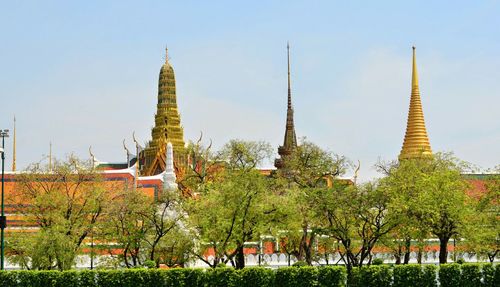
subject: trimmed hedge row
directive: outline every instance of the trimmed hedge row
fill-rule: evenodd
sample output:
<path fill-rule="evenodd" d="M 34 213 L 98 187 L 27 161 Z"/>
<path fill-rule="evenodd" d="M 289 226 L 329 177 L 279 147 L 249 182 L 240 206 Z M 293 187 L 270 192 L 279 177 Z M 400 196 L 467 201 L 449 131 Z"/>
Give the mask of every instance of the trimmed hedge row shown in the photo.
<path fill-rule="evenodd" d="M 383 286 L 406 287 L 410 286 L 423 287 L 432 287 L 440 285 L 444 287 L 497 286 L 500 281 L 500 265 L 482 264 L 449 264 L 438 267 L 434 265 L 402 265 L 394 266 L 380 265 L 353 269 L 349 277 L 344 267 L 337 266 L 315 267 L 288 267 L 275 270 L 263 268 L 247 268 L 240 270 L 229 268 L 219 268 L 207 270 L 201 269 L 172 269 L 168 270 L 148 269 L 142 269 L 79 271 L 0 271 L 0 286 L 11 287 L 26 286 L 61 287 L 145 287 L 151 286 L 184 287 L 278 287 L 346 287 L 360 287 L 369 286 L 374 287 Z"/>

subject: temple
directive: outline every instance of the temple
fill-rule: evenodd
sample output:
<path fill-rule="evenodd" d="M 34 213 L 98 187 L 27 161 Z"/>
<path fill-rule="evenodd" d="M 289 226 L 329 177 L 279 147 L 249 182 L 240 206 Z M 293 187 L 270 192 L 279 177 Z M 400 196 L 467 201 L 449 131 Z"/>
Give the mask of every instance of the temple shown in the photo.
<path fill-rule="evenodd" d="M 399 159 L 418 158 L 431 156 L 432 152 L 429 141 L 426 129 L 423 112 L 419 89 L 418 77 L 416 63 L 416 50 L 413 46 L 413 60 L 411 97 L 406 130 L 405 136 L 401 152 L 400 151 Z"/>
<path fill-rule="evenodd" d="M 297 142 L 295 130 L 294 126 L 293 109 L 291 95 L 291 88 L 290 65 L 290 48 L 287 42 L 287 59 L 288 73 L 287 77 L 288 83 L 287 113 L 285 130 L 284 141 L 283 145 L 278 147 L 278 154 L 281 157 L 275 160 L 275 166 L 277 169 L 281 169 L 285 167 L 287 158 L 291 153 L 297 146 Z"/>
<path fill-rule="evenodd" d="M 161 173 L 166 169 L 166 146 L 168 142 L 172 143 L 174 156 L 174 162 L 178 164 L 183 161 L 185 153 L 185 145 L 183 133 L 183 129 L 180 123 L 180 117 L 177 105 L 175 76 L 173 68 L 169 62 L 168 57 L 168 48 L 166 51 L 165 62 L 161 68 L 159 76 L 158 91 L 158 96 L 157 111 L 155 117 L 155 125 L 152 130 L 152 138 L 148 143 L 144 150 L 139 155 L 139 171 L 141 176 L 149 176 Z"/>

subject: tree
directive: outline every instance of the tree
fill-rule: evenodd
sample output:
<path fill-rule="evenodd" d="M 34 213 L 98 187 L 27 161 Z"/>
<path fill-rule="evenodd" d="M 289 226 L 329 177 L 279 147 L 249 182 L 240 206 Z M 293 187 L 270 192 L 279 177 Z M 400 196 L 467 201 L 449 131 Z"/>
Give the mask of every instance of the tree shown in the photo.
<path fill-rule="evenodd" d="M 64 270 L 69 269 L 74 265 L 76 256 L 81 250 L 83 243 L 94 227 L 100 225 L 110 198 L 110 186 L 105 186 L 99 174 L 94 171 L 89 162 L 82 161 L 73 156 L 69 156 L 65 161 L 55 161 L 53 166 L 43 165 L 39 163 L 32 164 L 22 173 L 18 174 L 14 196 L 10 197 L 11 202 L 16 208 L 16 213 L 22 216 L 23 220 L 38 231 L 33 233 L 28 227 L 14 233 L 9 242 L 12 261 L 28 269 L 55 269 Z"/>
<path fill-rule="evenodd" d="M 161 195 L 141 214 L 143 219 L 151 228 L 151 232 L 148 233 L 144 239 L 148 245 L 149 253 L 149 260 L 155 261 L 159 267 L 160 259 L 156 253 L 156 250 L 166 238 L 180 234 L 183 232 L 188 232 L 181 220 L 185 217 L 185 214 L 181 204 L 181 199 L 177 190 L 173 191 L 163 191 Z M 167 260 L 172 261 L 168 257 Z"/>
<path fill-rule="evenodd" d="M 192 199 L 189 211 L 189 220 L 196 228 L 200 245 L 195 255 L 210 266 L 215 267 L 220 263 L 234 262 L 236 268 L 244 268 L 243 246 L 245 242 L 255 238 L 259 238 L 261 233 L 265 229 L 266 215 L 272 212 L 272 207 L 266 206 L 267 188 L 266 179 L 256 171 L 248 172 L 233 172 L 227 171 L 223 181 L 211 184 L 207 187 L 207 191 L 197 199 Z M 208 261 L 204 255 L 210 250 L 213 254 L 214 258 L 213 262 Z"/>
<path fill-rule="evenodd" d="M 286 159 L 286 164 L 284 169 L 278 170 L 278 176 L 285 178 L 291 183 L 295 184 L 300 187 L 307 188 L 315 188 L 327 186 L 327 182 L 339 176 L 344 174 L 350 165 L 348 159 L 343 156 L 338 155 L 328 151 L 324 150 L 315 144 L 304 139 L 302 139 L 300 145 L 296 147 Z"/>
<path fill-rule="evenodd" d="M 337 177 L 345 173 L 349 165 L 349 161 L 344 157 L 325 150 L 311 142 L 302 139 L 301 144 L 294 149 L 286 158 L 285 167 L 277 171 L 276 178 L 283 182 L 283 190 L 281 197 L 288 197 L 289 207 L 287 207 L 288 213 L 286 223 L 283 229 L 287 231 L 283 247 L 287 253 L 293 255 L 299 260 L 303 260 L 311 265 L 315 256 L 314 251 L 314 245 L 319 231 L 323 229 L 325 221 L 320 220 L 316 215 L 317 206 L 315 200 L 315 194 L 323 192 L 328 192 L 329 188 L 340 183 Z M 298 230 L 301 234 L 296 234 Z"/>
<path fill-rule="evenodd" d="M 466 192 L 469 186 L 461 175 L 467 165 L 455 158 L 450 154 L 443 154 L 439 153 L 427 158 L 401 160 L 391 171 L 389 176 L 383 180 L 385 187 L 392 192 L 393 206 L 399 206 L 399 213 L 409 218 L 423 235 L 427 231 L 438 238 L 440 242 L 440 250 L 439 259 L 440 263 L 446 263 L 448 254 L 448 243 L 451 237 L 462 235 L 467 222 L 466 218 L 471 211 Z"/>
<path fill-rule="evenodd" d="M 102 238 L 106 242 L 116 242 L 118 245 L 109 245 L 108 250 L 110 256 L 114 256 L 117 250 L 121 250 L 118 256 L 118 265 L 124 264 L 127 268 L 141 266 L 146 259 L 145 250 L 145 238 L 151 232 L 152 228 L 148 221 L 144 219 L 144 214 L 147 214 L 154 203 L 152 199 L 132 188 L 125 188 L 113 198 L 106 221 L 100 230 L 97 230 L 98 237 Z"/>
<path fill-rule="evenodd" d="M 216 161 L 220 164 L 219 177 L 213 182 L 201 182 L 195 189 L 199 191 L 199 197 L 191 200 L 189 211 L 189 219 L 196 228 L 199 238 L 200 245 L 194 255 L 212 267 L 216 267 L 220 263 L 226 263 L 230 261 L 238 268 L 244 268 L 244 242 L 260 237 L 261 231 L 265 228 L 266 216 L 274 210 L 266 204 L 266 197 L 271 196 L 268 192 L 268 180 L 255 169 L 257 165 L 270 156 L 271 150 L 269 144 L 261 142 L 250 142 L 238 140 L 232 140 L 223 147 L 217 154 Z M 204 256 L 210 249 L 214 257 L 214 262 L 208 261 Z"/>
<path fill-rule="evenodd" d="M 465 243 L 467 250 L 477 254 L 478 257 L 487 257 L 492 264 L 500 251 L 500 222 L 498 219 L 500 215 L 500 176 L 497 169 L 496 173 L 487 176 L 478 183 L 484 186 L 484 192 L 477 193 L 471 195 L 473 204 L 474 211 L 468 219 L 469 223 L 465 238 Z"/>
<path fill-rule="evenodd" d="M 388 192 L 374 183 L 368 183 L 360 186 L 352 185 L 340 185 L 333 189 L 315 192 L 315 202 L 318 207 L 317 209 L 318 215 L 327 224 L 324 228 L 323 233 L 337 240 L 340 245 L 338 251 L 349 272 L 353 266 L 362 266 L 365 261 L 371 262 L 372 251 L 374 247 L 379 241 L 384 236 L 394 229 L 398 225 L 398 220 L 394 217 L 389 208 L 390 197 Z"/>
<path fill-rule="evenodd" d="M 401 167 L 399 161 L 383 162 L 379 161 L 375 166 L 379 172 L 382 172 L 386 177 L 381 180 L 380 185 L 388 191 L 391 195 L 391 206 L 392 212 L 398 214 L 399 221 L 399 225 L 391 231 L 389 235 L 382 239 L 384 245 L 391 249 L 396 260 L 396 264 L 408 264 L 410 259 L 411 245 L 412 240 L 415 239 L 422 243 L 430 234 L 429 227 L 413 215 L 413 208 L 410 204 L 415 197 L 417 192 L 415 188 L 416 184 L 420 180 L 421 172 L 416 172 L 417 167 L 415 165 L 419 163 L 419 160 L 405 161 Z M 420 243 L 417 248 L 419 248 L 417 260 L 420 264 L 423 251 Z"/>
<path fill-rule="evenodd" d="M 119 263 L 123 263 L 127 268 L 141 266 L 148 260 L 153 261 L 158 266 L 162 263 L 169 265 L 183 265 L 187 257 L 186 247 L 190 244 L 178 243 L 182 240 L 190 241 L 187 235 L 189 231 L 182 220 L 185 216 L 182 206 L 182 199 L 178 191 L 162 191 L 157 199 L 152 198 L 132 188 L 126 188 L 114 197 L 107 218 L 107 224 L 100 229 L 105 241 L 118 243 L 119 248 L 112 245 L 108 248 L 111 256 L 118 250 L 122 251 L 118 257 Z"/>

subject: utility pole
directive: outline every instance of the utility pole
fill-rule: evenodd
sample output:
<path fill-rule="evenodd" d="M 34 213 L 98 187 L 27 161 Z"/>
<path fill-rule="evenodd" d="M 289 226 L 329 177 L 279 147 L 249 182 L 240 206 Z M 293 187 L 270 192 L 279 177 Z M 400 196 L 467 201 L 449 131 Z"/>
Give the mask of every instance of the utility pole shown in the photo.
<path fill-rule="evenodd" d="M 2 146 L 0 151 L 1 153 L 2 166 L 1 181 L 1 214 L 0 218 L 1 238 L 1 249 L 0 270 L 4 270 L 4 251 L 5 247 L 4 240 L 4 230 L 6 227 L 7 223 L 5 214 L 4 209 L 4 177 L 5 155 L 5 137 L 9 137 L 8 136 L 9 129 L 4 129 L 6 130 L 0 130 L 0 137 L 2 137 Z"/>

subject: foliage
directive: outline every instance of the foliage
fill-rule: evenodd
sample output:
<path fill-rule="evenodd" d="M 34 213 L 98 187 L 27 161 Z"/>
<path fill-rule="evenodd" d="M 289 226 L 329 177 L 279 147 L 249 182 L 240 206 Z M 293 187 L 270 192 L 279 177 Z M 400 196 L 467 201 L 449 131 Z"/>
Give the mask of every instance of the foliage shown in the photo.
<path fill-rule="evenodd" d="M 357 274 L 355 275 L 356 279 L 355 285 L 348 285 L 351 286 L 370 286 L 377 287 L 390 286 L 392 282 L 392 271 L 389 266 L 383 265 L 379 265 L 375 266 L 369 266 L 357 267 Z"/>
<path fill-rule="evenodd" d="M 376 183 L 369 183 L 359 186 L 347 186 L 329 190 L 319 191 L 315 193 L 315 204 L 318 216 L 323 219 L 319 220 L 327 224 L 322 232 L 337 240 L 339 243 L 338 251 L 349 271 L 352 266 L 362 266 L 365 260 L 369 260 L 373 248 L 380 238 L 389 232 L 397 225 L 398 221 L 389 210 L 389 203 L 390 197 L 386 190 L 378 187 Z"/>
<path fill-rule="evenodd" d="M 394 278 L 393 287 L 402 287 L 414 285 L 415 286 L 421 281 L 422 271 L 422 267 L 419 265 L 398 265 L 394 267 L 393 274 Z"/>
<path fill-rule="evenodd" d="M 275 183 L 280 191 L 281 204 L 278 213 L 285 215 L 278 222 L 280 233 L 275 235 L 281 239 L 283 251 L 290 255 L 294 255 L 299 260 L 311 265 L 314 260 L 318 259 L 319 255 L 315 253 L 314 244 L 325 228 L 325 220 L 317 215 L 322 212 L 317 209 L 316 194 L 330 191 L 330 187 L 339 185 L 336 181 L 337 176 L 344 174 L 349 164 L 346 158 L 322 149 L 318 146 L 303 139 L 299 146 L 292 150 L 291 154 L 286 156 L 284 168 L 276 171 L 275 178 Z"/>
<path fill-rule="evenodd" d="M 315 144 L 304 139 L 302 139 L 300 145 L 299 144 L 286 159 L 286 165 L 284 169 L 278 170 L 279 176 L 284 178 L 303 188 L 308 188 L 325 187 L 327 180 L 337 177 L 344 174 L 351 163 L 343 156 L 338 155 L 328 151 L 324 150 Z"/>
<path fill-rule="evenodd" d="M 226 263 L 230 261 L 236 268 L 243 268 L 245 264 L 243 250 L 245 242 L 260 238 L 261 233 L 266 230 L 275 208 L 271 205 L 273 194 L 269 189 L 269 180 L 260 174 L 255 168 L 262 160 L 270 154 L 270 148 L 268 144 L 261 142 L 251 142 L 234 140 L 226 144 L 218 154 L 218 160 L 224 167 L 222 171 L 218 170 L 217 180 L 210 182 L 202 182 L 193 188 L 200 196 L 188 200 L 189 223 L 196 228 L 199 245 L 194 252 L 195 256 L 212 267 L 216 267 L 221 262 Z M 211 262 L 204 256 L 209 249 L 213 250 L 215 259 Z"/>
<path fill-rule="evenodd" d="M 338 266 L 325 266 L 318 269 L 318 286 L 322 287 L 333 286 L 344 287 L 347 280 L 347 274 L 345 268 Z"/>
<path fill-rule="evenodd" d="M 462 264 L 461 269 L 461 281 L 462 287 L 474 287 L 481 286 L 481 272 L 480 265 L 476 264 Z"/>
<path fill-rule="evenodd" d="M 437 278 L 436 278 L 438 267 L 435 265 L 424 265 L 423 268 L 423 272 L 422 276 L 421 285 L 423 287 L 433 287 L 437 286 Z"/>
<path fill-rule="evenodd" d="M 240 271 L 241 282 L 239 286 L 243 287 L 266 286 L 273 286 L 274 282 L 274 272 L 272 269 L 262 268 L 245 268 Z"/>
<path fill-rule="evenodd" d="M 13 233 L 8 242 L 11 261 L 27 269 L 54 269 L 65 270 L 71 268 L 74 264 L 75 259 L 81 250 L 82 244 L 96 226 L 102 224 L 104 214 L 110 201 L 112 187 L 105 186 L 100 175 L 91 167 L 89 162 L 82 161 L 73 156 L 69 156 L 65 161 L 55 161 L 52 166 L 44 165 L 39 163 L 30 165 L 24 172 L 18 175 L 14 194 L 9 199 L 16 208 L 16 213 L 22 215 L 24 220 L 32 226 L 38 227 L 39 231 L 35 233 L 21 231 Z"/>
<path fill-rule="evenodd" d="M 207 280 L 205 284 L 208 287 L 215 287 L 222 286 L 235 287 L 239 286 L 240 279 L 239 278 L 239 272 L 232 268 L 214 268 L 216 269 L 209 270 L 207 276 Z"/>
<path fill-rule="evenodd" d="M 310 286 L 325 287 L 338 287 L 351 286 L 368 286 L 433 287 L 437 286 L 436 274 L 437 265 L 399 265 L 392 269 L 388 265 L 354 267 L 351 276 L 348 281 L 345 267 L 336 266 L 314 267 L 286 267 L 275 270 L 263 268 L 246 268 L 241 270 L 230 268 L 217 268 L 208 270 L 184 268 L 177 268 L 165 270 L 157 269 L 141 269 L 77 271 L 0 271 L 0 281 L 2 286 L 9 287 L 25 286 L 66 287 L 81 287 L 85 286 L 94 287 L 128 286 L 139 287 L 147 286 L 188 287 L 222 287 L 226 286 L 249 287 L 259 286 L 264 287 Z M 483 264 L 442 264 L 439 270 L 440 286 L 496 286 L 500 277 L 500 265 Z"/>
<path fill-rule="evenodd" d="M 278 281 L 282 287 L 290 287 L 299 286 L 301 285 L 297 285 L 297 275 L 299 272 L 300 268 L 290 267 L 283 267 L 285 268 L 280 268 L 276 270 L 275 275 L 275 281 L 278 285 Z"/>
<path fill-rule="evenodd" d="M 372 260 L 371 264 L 374 265 L 382 265 L 384 262 L 384 260 L 380 258 L 376 258 Z"/>
<path fill-rule="evenodd" d="M 399 214 L 404 228 L 399 235 L 406 237 L 427 238 L 429 233 L 440 239 L 440 252 L 439 257 L 440 263 L 446 263 L 447 257 L 447 246 L 450 238 L 465 234 L 467 219 L 472 212 L 466 193 L 468 185 L 461 175 L 467 165 L 455 158 L 450 154 L 443 154 L 439 153 L 427 158 L 408 159 L 400 161 L 398 165 L 391 166 L 387 172 L 389 175 L 381 181 L 381 186 L 388 191 L 391 196 L 391 206 L 395 214 Z"/>
<path fill-rule="evenodd" d="M 302 261 L 298 260 L 300 261 L 296 261 L 295 264 L 294 262 L 292 266 L 297 267 L 301 267 L 308 266 L 307 262 Z"/>
<path fill-rule="evenodd" d="M 492 263 L 500 252 L 500 222 L 498 219 L 500 215 L 500 171 L 496 171 L 496 173 L 489 176 L 482 180 L 480 184 L 484 184 L 485 192 L 481 194 L 473 194 L 474 212 L 468 219 L 470 223 L 466 232 L 465 249 L 477 254 L 481 258 L 487 257 Z"/>
<path fill-rule="evenodd" d="M 142 266 L 147 259 L 157 267 L 160 263 L 168 266 L 183 265 L 187 258 L 188 251 L 191 247 L 188 232 L 181 221 L 183 216 L 182 201 L 177 192 L 162 192 L 157 199 L 151 198 L 130 188 L 125 188 L 114 197 L 107 217 L 107 221 L 99 231 L 98 235 L 107 241 L 116 242 L 121 246 L 118 263 L 127 267 L 133 267 Z M 117 247 L 112 245 L 109 248 L 109 253 L 112 257 Z"/>
<path fill-rule="evenodd" d="M 460 287 L 461 279 L 461 266 L 458 264 L 454 263 L 452 264 L 444 264 L 440 265 L 439 274 L 439 278 L 440 286 L 445 287 Z"/>

